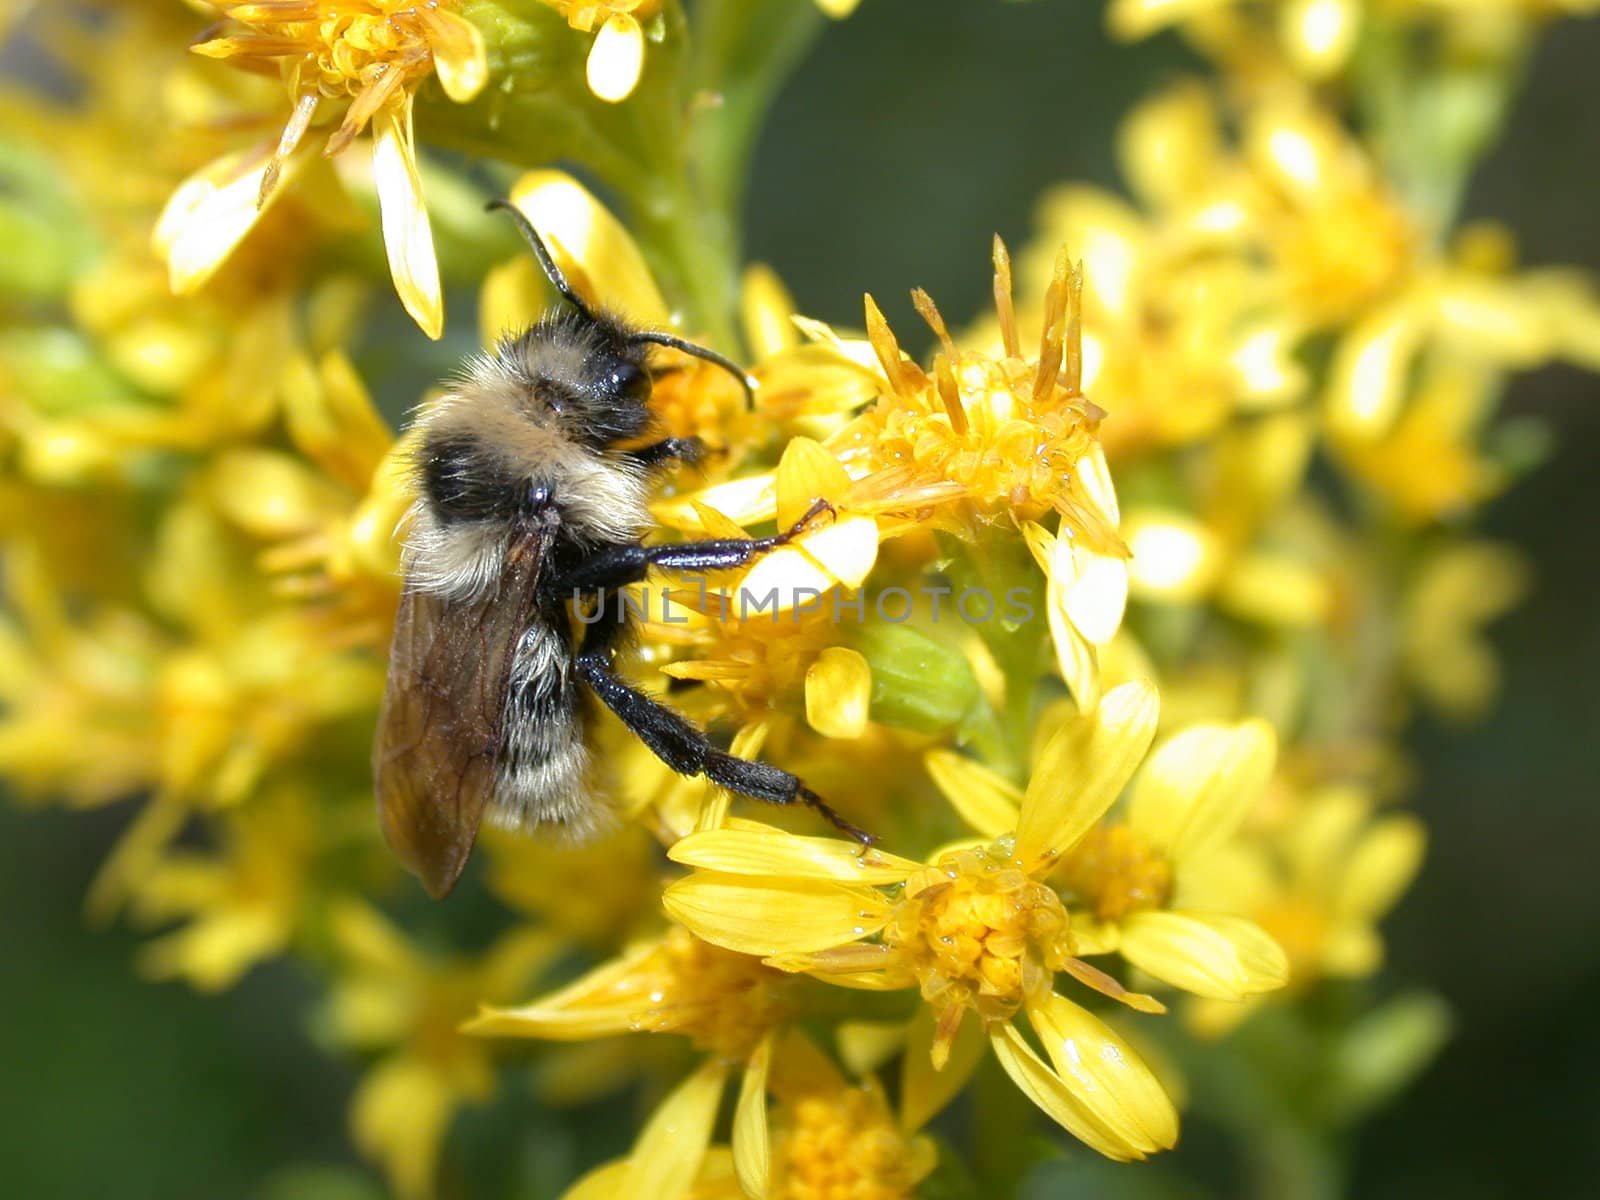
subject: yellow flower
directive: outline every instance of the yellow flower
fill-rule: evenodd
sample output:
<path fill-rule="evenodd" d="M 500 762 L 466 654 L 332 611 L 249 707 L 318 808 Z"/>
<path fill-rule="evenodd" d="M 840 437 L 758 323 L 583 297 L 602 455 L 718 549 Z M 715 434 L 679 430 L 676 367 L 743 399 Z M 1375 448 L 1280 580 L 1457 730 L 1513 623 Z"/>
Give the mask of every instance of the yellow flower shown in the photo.
<path fill-rule="evenodd" d="M 341 1045 L 376 1056 L 352 1096 L 350 1116 L 353 1139 L 364 1154 L 381 1164 L 400 1200 L 416 1200 L 433 1195 L 440 1148 L 453 1113 L 461 1104 L 486 1102 L 496 1085 L 490 1056 L 484 1043 L 460 1034 L 457 1027 L 481 1001 L 505 998 L 527 984 L 528 977 L 549 959 L 554 943 L 545 933 L 524 929 L 505 934 L 475 962 L 435 962 L 413 946 L 374 910 L 354 900 L 335 906 L 331 918 L 332 944 L 340 962 L 326 1014 L 332 1035 Z"/>
<path fill-rule="evenodd" d="M 869 1200 L 908 1200 L 937 1161 L 932 1141 L 916 1135 L 921 1123 L 904 1110 L 896 1117 L 879 1084 L 871 1075 L 854 1084 L 805 1036 L 791 1031 L 776 1046 L 762 1086 L 779 1100 L 771 1112 L 771 1129 L 736 1115 L 730 1151 L 692 1140 L 697 1156 L 680 1155 L 685 1138 L 668 1139 L 660 1134 L 685 1126 L 709 1134 L 714 1111 L 705 1110 L 705 1092 L 697 1075 L 668 1097 L 652 1119 L 629 1157 L 594 1169 L 565 1193 L 562 1200 L 624 1200 L 645 1194 L 667 1200 L 737 1200 L 754 1195 L 773 1200 L 802 1200 L 838 1194 Z M 656 1190 L 636 1190 L 647 1183 Z"/>
<path fill-rule="evenodd" d="M 892 1111 L 879 1084 L 870 1076 L 853 1085 L 823 1055 L 792 1048 L 775 1063 L 772 1090 L 779 1100 L 773 1115 L 772 1171 L 766 1194 L 774 1200 L 801 1200 L 840 1193 L 863 1200 L 894 1200 L 915 1196 L 918 1183 L 936 1166 L 936 1148 L 929 1138 L 915 1136 L 917 1124 Z"/>
<path fill-rule="evenodd" d="M 531 1037 L 549 1040 L 584 1040 L 641 1031 L 685 1035 L 708 1060 L 664 1102 L 646 1128 L 631 1165 L 623 1196 L 660 1196 L 672 1193 L 667 1181 L 689 1177 L 710 1143 L 712 1119 L 731 1064 L 742 1064 L 736 1125 L 735 1157 L 742 1175 L 759 1171 L 751 1156 L 766 1152 L 766 1082 L 772 1054 L 773 1033 L 796 1013 L 793 979 L 753 958 L 709 944 L 676 927 L 660 939 L 637 946 L 555 993 L 515 1008 L 485 1008 L 462 1028 L 470 1034 Z"/>
<path fill-rule="evenodd" d="M 66 797 L 74 806 L 91 806 L 120 799 L 152 785 L 160 775 L 161 752 L 152 700 L 168 641 L 154 625 L 129 609 L 106 605 L 82 622 L 70 618 L 68 600 L 40 553 L 16 540 L 7 547 L 4 562 L 6 611 L 0 618 L 0 697 L 6 708 L 0 719 L 0 764 L 10 785 L 25 799 Z M 29 506 L 36 518 L 44 506 Z"/>
<path fill-rule="evenodd" d="M 1406 591 L 1401 614 L 1402 661 L 1414 687 L 1429 706 L 1454 720 L 1469 721 L 1485 715 L 1499 691 L 1500 669 L 1493 646 L 1484 635 L 1484 627 L 1516 606 L 1528 590 L 1528 563 L 1513 547 L 1484 541 L 1473 540 L 1447 544 L 1425 555 Z"/>
<path fill-rule="evenodd" d="M 1290 965 L 1290 988 L 1299 995 L 1326 978 L 1361 978 L 1373 974 L 1382 963 L 1384 948 L 1377 926 L 1402 896 L 1420 868 L 1427 839 L 1421 822 L 1409 813 L 1376 814 L 1370 794 L 1358 787 L 1339 785 L 1315 788 L 1303 796 L 1296 793 L 1278 820 L 1219 853 L 1216 869 L 1197 882 L 1203 902 L 1251 914 L 1286 951 Z M 1197 1027 L 1211 1034 L 1225 1032 L 1254 1011 L 1258 999 L 1242 1005 L 1197 1002 L 1187 1014 Z"/>
<path fill-rule="evenodd" d="M 1108 27 L 1118 38 L 1138 39 L 1178 24 L 1201 47 L 1235 70 L 1271 54 L 1261 44 L 1268 41 L 1287 64 L 1304 77 L 1320 81 L 1346 71 L 1366 24 L 1401 27 L 1432 26 L 1465 44 L 1500 48 L 1515 44 L 1521 26 L 1539 23 L 1564 15 L 1594 12 L 1596 0 L 1360 0 L 1272 0 L 1265 4 L 1245 4 L 1238 0 L 1112 0 L 1107 10 Z"/>
<path fill-rule="evenodd" d="M 1291 357 L 1299 329 L 1292 315 L 1264 304 L 1264 280 L 1248 258 L 1231 250 L 1196 252 L 1192 238 L 1163 213 L 1149 218 L 1122 200 L 1097 189 L 1071 185 L 1049 191 L 1039 206 L 1039 235 L 1021 257 L 1021 274 L 1030 282 L 1044 277 L 1051 267 L 1054 245 L 1068 244 L 1084 257 L 1084 392 L 1107 416 L 1099 432 L 1106 454 L 1115 462 L 1169 445 L 1194 443 L 1214 434 L 1234 414 L 1256 414 L 1280 409 L 1302 395 L 1307 382 Z M 995 335 L 986 327 L 977 334 L 993 341 Z"/>
<path fill-rule="evenodd" d="M 290 95 L 291 114 L 276 145 L 218 159 L 185 182 L 172 197 L 156 231 L 156 243 L 170 265 L 174 290 L 182 292 L 198 286 L 230 253 L 272 199 L 280 178 L 324 106 L 341 107 L 340 122 L 323 147 L 325 156 L 337 155 L 371 124 L 373 131 L 373 175 L 383 214 L 383 228 L 392 276 L 403 304 L 426 334 L 437 339 L 443 330 L 443 307 L 437 263 L 416 160 L 412 113 L 415 89 L 434 73 L 452 101 L 467 102 L 487 83 L 487 59 L 482 34 L 449 3 L 416 4 L 410 0 L 223 0 L 217 6 L 233 27 L 193 47 L 197 54 L 233 62 L 243 68 L 279 71 Z"/>
<path fill-rule="evenodd" d="M 164 923 L 178 917 L 188 918 L 185 925 L 141 948 L 139 967 L 153 978 L 183 977 L 199 989 L 210 991 L 229 987 L 256 962 L 286 950 L 301 917 L 301 895 L 317 848 L 315 818 L 304 792 L 291 785 L 247 807 L 227 814 L 221 827 L 225 851 L 216 857 L 187 850 L 170 850 L 137 882 L 131 899 L 134 918 L 146 923 Z"/>
<path fill-rule="evenodd" d="M 1128 962 L 1161 981 L 1201 995 L 1231 1000 L 1282 987 L 1287 976 L 1283 953 L 1261 929 L 1227 910 L 1189 904 L 1188 892 L 1214 868 L 1213 859 L 1260 801 L 1273 766 L 1275 741 L 1270 725 L 1256 721 L 1233 726 L 1201 725 L 1183 730 L 1159 745 L 1139 771 L 1122 814 L 1083 830 L 1045 877 L 1071 912 L 1074 951 L 1081 954 L 1120 953 Z M 945 796 L 979 834 L 996 838 L 1017 827 L 1020 815 L 1015 789 L 981 765 L 944 750 L 929 755 L 929 771 Z M 1095 737 L 1096 724 L 1069 716 L 1049 743 Z M 1042 751 L 1029 794 L 1050 764 L 1049 749 Z M 1134 685 L 1124 685 L 1105 698 L 1125 705 Z"/>
<path fill-rule="evenodd" d="M 1103 994 L 1149 1012 L 1161 1008 L 1078 959 L 1070 915 L 1045 879 L 1120 794 L 1155 732 L 1157 703 L 1149 685 L 1131 683 L 1108 694 L 1099 708 L 1064 727 L 1048 745 L 1010 824 L 994 841 L 945 850 L 927 865 L 831 839 L 799 837 L 745 821 L 676 842 L 668 856 L 696 870 L 666 890 L 667 912 L 709 941 L 844 986 L 880 991 L 917 986 L 934 1016 L 925 1027 L 928 1056 L 937 1069 L 949 1062 L 967 1013 L 974 1011 L 1001 1065 L 1030 1099 L 1077 1137 L 1112 1159 L 1137 1159 L 1174 1144 L 1177 1116 L 1159 1084 L 1132 1048 L 1098 1018 L 1053 990 L 1061 970 Z M 1041 1060 L 1012 1022 L 1024 1014 L 1051 1061 Z"/>
<path fill-rule="evenodd" d="M 929 374 L 907 357 L 871 297 L 866 298 L 867 335 L 883 381 L 883 395 L 829 441 L 851 475 L 906 476 L 903 486 L 957 485 L 960 490 L 942 504 L 944 520 L 958 532 L 972 533 L 956 505 L 964 500 L 979 519 L 1037 520 L 1054 511 L 1076 538 L 1098 554 L 1117 558 L 1122 552 L 1103 477 L 1093 469 L 1100 412 L 1084 398 L 1081 388 L 1081 301 L 1084 272 L 1059 253 L 1045 291 L 1037 357 L 1025 356 L 1012 303 L 1010 259 L 998 237 L 994 245 L 994 292 L 1002 346 L 1000 357 L 956 346 L 931 298 L 919 290 L 912 294 L 915 305 L 942 343 Z"/>
<path fill-rule="evenodd" d="M 1592 279 L 1579 272 L 1555 269 L 1511 273 L 1513 249 L 1505 232 L 1491 225 L 1464 230 L 1449 258 L 1418 274 L 1401 294 L 1366 314 L 1341 340 L 1334 353 L 1325 400 L 1327 429 L 1343 464 L 1392 504 L 1400 517 L 1417 525 L 1450 517 L 1498 492 L 1505 484 L 1505 469 L 1485 455 L 1481 443 L 1507 373 L 1562 360 L 1592 369 L 1600 368 L 1600 302 Z"/>

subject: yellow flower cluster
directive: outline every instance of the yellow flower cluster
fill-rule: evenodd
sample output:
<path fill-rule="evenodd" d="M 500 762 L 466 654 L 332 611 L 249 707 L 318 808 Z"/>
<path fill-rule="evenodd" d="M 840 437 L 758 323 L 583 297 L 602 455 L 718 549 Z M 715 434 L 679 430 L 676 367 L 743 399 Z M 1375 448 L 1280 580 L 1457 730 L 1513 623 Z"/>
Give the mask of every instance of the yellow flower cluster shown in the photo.
<path fill-rule="evenodd" d="M 138 809 L 94 885 L 89 910 L 154 929 L 139 968 L 220 991 L 267 957 L 295 955 L 324 980 L 323 1040 L 367 1063 L 350 1111 L 351 1138 L 405 1200 L 436 1195 L 454 1113 L 495 1099 L 505 1057 L 531 1054 L 547 1109 L 641 1087 L 659 1102 L 631 1133 L 632 1151 L 573 1180 L 567 1197 L 911 1197 L 953 1151 L 924 1129 L 970 1086 L 1028 1105 L 1108 1159 L 1140 1160 L 1176 1144 L 1183 1084 L 1163 1046 L 1248 1059 L 1247 1028 L 1381 967 L 1380 923 L 1420 866 L 1425 831 L 1397 802 L 1401 733 L 1416 701 L 1464 719 L 1492 703 L 1498 670 L 1482 629 L 1525 589 L 1516 550 L 1471 539 L 1461 526 L 1514 472 L 1492 435 L 1505 376 L 1554 359 L 1600 368 L 1600 302 L 1577 272 L 1516 269 L 1508 232 L 1454 223 L 1464 163 L 1428 157 L 1428 129 L 1372 129 L 1331 108 L 1324 89 L 1376 35 L 1441 30 L 1449 46 L 1585 5 L 1112 2 L 1111 28 L 1130 37 L 1181 24 L 1222 75 L 1173 85 L 1126 116 L 1120 147 L 1130 195 L 1065 183 L 1042 197 L 1036 238 L 1016 256 L 993 241 L 992 314 L 954 333 L 929 295 L 912 292 L 932 353 L 920 356 L 867 295 L 858 331 L 797 315 L 775 273 L 685 249 L 714 200 L 692 160 L 718 138 L 688 136 L 609 208 L 553 160 L 616 171 L 618 115 L 671 93 L 703 121 L 724 111 L 694 75 L 696 18 L 715 9 L 727 45 L 760 45 L 740 6 L 653 0 L 223 0 L 185 6 L 42 6 L 26 26 L 79 88 L 72 107 L 17 85 L 0 96 L 0 149 L 18 164 L 0 207 L 16 265 L 0 267 L 1 775 L 20 802 Z M 702 439 L 705 461 L 666 476 L 652 510 L 667 541 L 799 533 L 749 565 L 694 580 L 653 573 L 643 585 L 629 680 L 729 737 L 733 754 L 790 769 L 876 838 L 873 846 L 822 836 L 804 811 L 752 820 L 703 779 L 678 777 L 614 721 L 596 729 L 620 824 L 590 846 L 563 846 L 487 828 L 464 883 L 483 928 L 430 924 L 378 834 L 369 756 L 401 581 L 397 533 L 414 501 L 417 442 L 383 414 L 419 404 L 451 364 L 382 321 L 384 258 L 400 304 L 430 340 L 443 334 L 445 280 L 477 277 L 483 343 L 537 320 L 553 294 L 479 208 L 474 182 L 419 147 L 417 112 L 438 122 L 440 147 L 485 154 L 584 301 L 643 328 L 724 339 L 755 385 L 671 347 L 653 358 L 652 412 L 663 435 Z M 1307 466 L 1321 452 L 1357 504 L 1337 504 Z M 1449 48 L 1396 66 L 1451 71 Z M 370 129 L 371 168 L 342 152 Z"/>

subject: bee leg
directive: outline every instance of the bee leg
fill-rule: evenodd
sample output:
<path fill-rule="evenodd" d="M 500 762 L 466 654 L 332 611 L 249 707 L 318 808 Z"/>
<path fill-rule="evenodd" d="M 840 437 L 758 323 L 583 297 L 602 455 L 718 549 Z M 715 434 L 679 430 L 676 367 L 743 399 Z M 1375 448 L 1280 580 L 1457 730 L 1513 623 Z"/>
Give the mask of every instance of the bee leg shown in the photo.
<path fill-rule="evenodd" d="M 577 659 L 577 671 L 591 689 L 644 744 L 674 771 L 686 776 L 702 775 L 718 786 L 771 804 L 786 805 L 799 803 L 811 807 L 843 833 L 867 846 L 873 839 L 842 817 L 797 777 L 769 764 L 742 759 L 715 748 L 704 732 L 677 713 L 627 685 L 611 669 L 608 641 L 602 634 L 600 646 L 586 647 Z"/>
<path fill-rule="evenodd" d="M 673 461 L 694 465 L 698 463 L 705 457 L 707 449 L 704 442 L 697 437 L 671 437 L 627 452 L 626 457 L 643 467 L 654 468 Z"/>
<path fill-rule="evenodd" d="M 818 500 L 799 521 L 782 533 L 756 539 L 711 539 L 703 541 L 651 546 L 623 545 L 598 552 L 578 562 L 563 574 L 552 578 L 550 589 L 558 596 L 624 586 L 642 580 L 651 566 L 679 572 L 709 572 L 745 566 L 764 553 L 792 542 L 819 514 L 833 510 L 827 500 Z"/>

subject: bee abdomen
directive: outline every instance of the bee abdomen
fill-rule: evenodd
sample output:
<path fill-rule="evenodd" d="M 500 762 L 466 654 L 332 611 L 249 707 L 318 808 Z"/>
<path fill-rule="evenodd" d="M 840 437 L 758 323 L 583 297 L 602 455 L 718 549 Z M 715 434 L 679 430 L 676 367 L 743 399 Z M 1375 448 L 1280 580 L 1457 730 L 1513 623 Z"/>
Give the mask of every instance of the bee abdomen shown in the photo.
<path fill-rule="evenodd" d="M 585 702 L 572 669 L 570 649 L 565 634 L 544 624 L 527 629 L 519 645 L 507 696 L 500 772 L 491 817 L 499 824 L 524 830 L 555 825 L 574 838 L 585 838 L 599 829 L 610 810 L 595 801 L 593 777 L 596 765 L 588 749 Z"/>

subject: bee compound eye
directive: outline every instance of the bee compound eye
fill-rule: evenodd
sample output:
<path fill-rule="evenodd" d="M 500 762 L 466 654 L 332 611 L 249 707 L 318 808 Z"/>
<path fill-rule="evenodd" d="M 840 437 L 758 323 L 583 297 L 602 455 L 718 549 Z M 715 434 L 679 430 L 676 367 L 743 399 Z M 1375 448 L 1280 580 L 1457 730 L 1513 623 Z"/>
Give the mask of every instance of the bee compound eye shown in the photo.
<path fill-rule="evenodd" d="M 642 404 L 648 400 L 651 392 L 651 378 L 646 370 L 632 363 L 624 362 L 612 371 L 608 380 L 609 390 L 618 398 L 636 402 Z"/>

